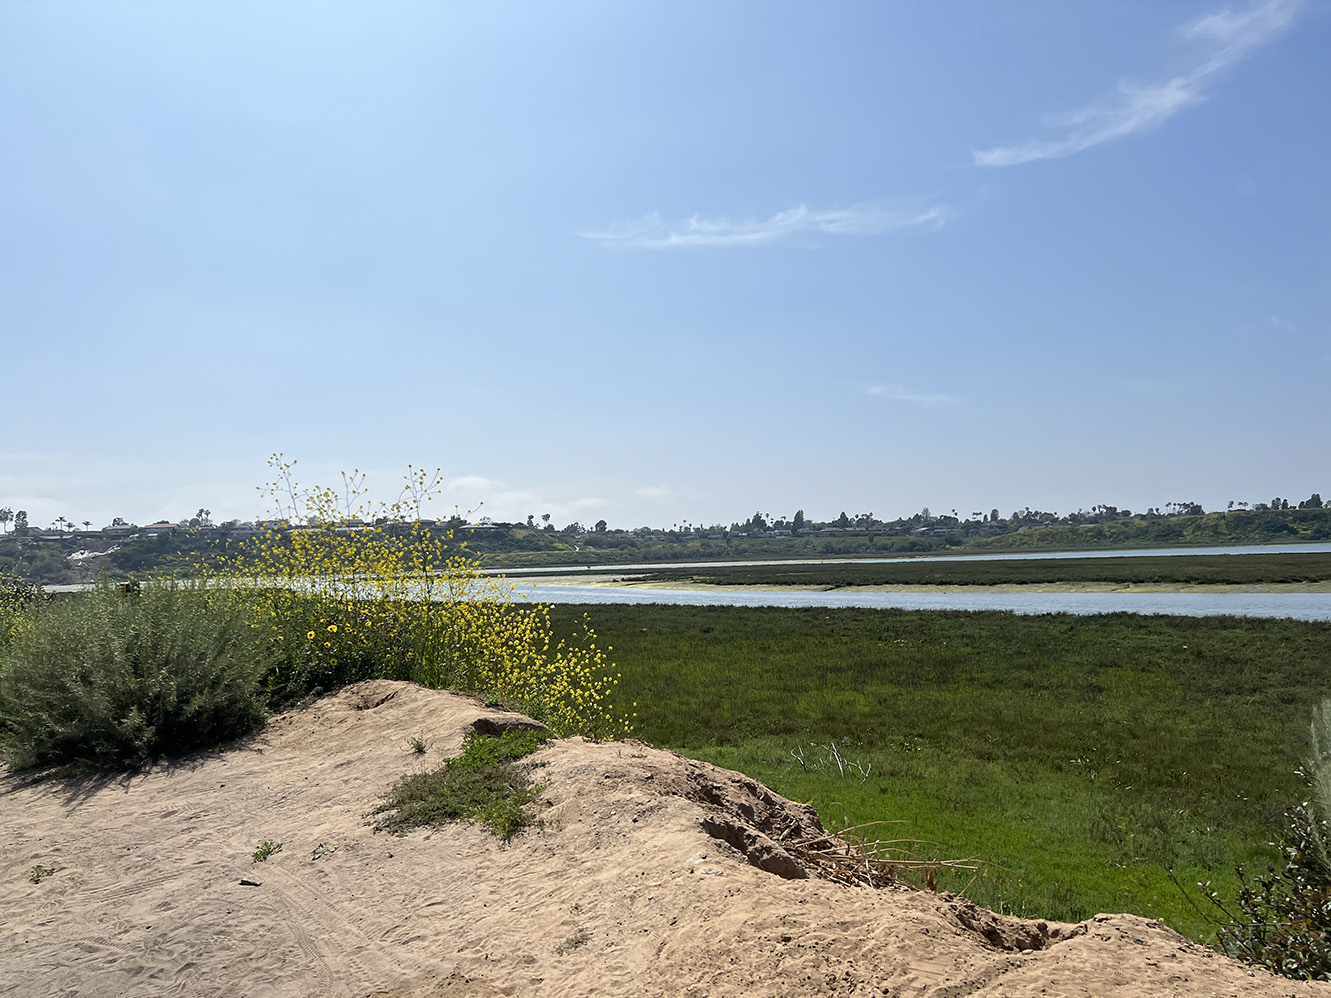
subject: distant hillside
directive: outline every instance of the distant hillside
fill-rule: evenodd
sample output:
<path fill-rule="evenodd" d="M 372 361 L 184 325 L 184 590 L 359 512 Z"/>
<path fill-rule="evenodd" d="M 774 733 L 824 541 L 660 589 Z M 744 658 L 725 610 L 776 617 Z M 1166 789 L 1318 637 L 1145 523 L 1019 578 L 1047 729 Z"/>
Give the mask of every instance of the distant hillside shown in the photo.
<path fill-rule="evenodd" d="M 966 545 L 979 551 L 1066 550 L 1091 550 L 1105 548 L 1229 545 L 1331 540 L 1331 508 L 1217 512 L 1193 515 L 1138 517 L 1088 525 L 1054 527 L 1021 531 L 978 539 Z"/>
<path fill-rule="evenodd" d="M 809 524 L 800 529 L 690 529 L 584 530 L 575 524 L 558 531 L 519 524 L 435 525 L 429 529 L 453 533 L 453 543 L 487 567 L 504 568 L 576 565 L 608 565 L 678 561 L 736 561 L 764 559 L 907 556 L 951 551 L 998 552 L 1096 550 L 1148 547 L 1240 545 L 1331 540 L 1331 508 L 1289 508 L 1223 512 L 1132 515 L 1105 513 L 1094 522 L 1052 524 L 1039 514 L 978 522 L 946 517 L 925 519 L 919 515 L 889 523 L 868 519 L 845 524 Z M 61 533 L 28 531 L 0 536 L 0 575 L 51 585 L 93 581 L 103 575 L 115 579 L 167 571 L 187 571 L 195 562 L 238 553 L 254 541 L 254 528 L 228 526 L 139 528 Z"/>

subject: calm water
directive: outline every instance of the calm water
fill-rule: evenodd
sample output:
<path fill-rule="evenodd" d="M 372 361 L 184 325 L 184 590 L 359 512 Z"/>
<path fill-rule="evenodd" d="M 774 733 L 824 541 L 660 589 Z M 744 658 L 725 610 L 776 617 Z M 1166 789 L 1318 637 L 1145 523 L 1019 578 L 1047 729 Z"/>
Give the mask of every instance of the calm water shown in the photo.
<path fill-rule="evenodd" d="M 552 603 L 715 605 L 750 606 L 895 608 L 929 610 L 998 610 L 1024 614 L 1069 613 L 1086 615 L 1121 612 L 1199 616 L 1226 615 L 1285 618 L 1315 621 L 1331 621 L 1331 593 L 1104 593 L 864 592 L 851 589 L 826 592 L 786 591 L 771 592 L 663 589 L 517 582 L 515 588 L 536 600 Z M 559 570 L 561 574 L 586 573 L 616 575 L 669 567 L 699 568 L 756 565 L 892 563 L 911 561 L 972 561 L 1202 555 L 1229 555 L 1303 553 L 1331 553 L 1331 543 L 1314 543 L 1212 547 L 1139 549 L 1083 552 L 1042 552 L 869 559 L 802 559 L 759 561 L 670 563 L 614 566 L 572 567 Z M 521 574 L 521 569 L 505 572 L 510 578 Z"/>
<path fill-rule="evenodd" d="M 901 593 L 839 591 L 825 592 L 770 592 L 662 589 L 518 583 L 515 588 L 537 600 L 550 603 L 593 603 L 815 607 L 900 608 L 926 610 L 999 610 L 1025 614 L 1057 613 L 1094 614 L 1121 612 L 1199 616 L 1222 615 L 1287 618 L 1314 621 L 1331 620 L 1331 593 L 1219 594 L 1171 593 Z"/>

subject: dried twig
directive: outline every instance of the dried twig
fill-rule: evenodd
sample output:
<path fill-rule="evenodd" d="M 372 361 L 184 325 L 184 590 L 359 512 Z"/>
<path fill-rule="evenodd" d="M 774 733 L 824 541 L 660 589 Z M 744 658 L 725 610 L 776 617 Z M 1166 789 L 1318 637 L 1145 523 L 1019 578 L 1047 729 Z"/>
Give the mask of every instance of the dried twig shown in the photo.
<path fill-rule="evenodd" d="M 918 848 L 936 843 L 912 838 L 870 839 L 867 832 L 883 825 L 906 823 L 899 820 L 880 820 L 857 825 L 851 823 L 837 833 L 828 832 L 780 842 L 782 846 L 822 878 L 846 885 L 880 887 L 903 882 L 930 888 L 936 887 L 938 873 L 943 870 L 964 871 L 973 874 L 962 894 L 973 884 L 982 866 L 974 857 L 960 859 L 926 859 L 916 855 Z"/>

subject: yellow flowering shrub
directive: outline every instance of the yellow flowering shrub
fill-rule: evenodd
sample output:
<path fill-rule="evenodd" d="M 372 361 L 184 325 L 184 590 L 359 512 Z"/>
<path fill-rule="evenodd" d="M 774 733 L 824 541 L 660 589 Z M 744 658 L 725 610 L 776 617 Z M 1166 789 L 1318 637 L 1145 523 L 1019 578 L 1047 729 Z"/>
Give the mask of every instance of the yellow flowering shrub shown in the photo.
<path fill-rule="evenodd" d="M 578 642 L 555 641 L 547 606 L 521 598 L 507 580 L 482 573 L 448 531 L 422 518 L 424 508 L 441 486 L 440 475 L 409 466 L 401 496 L 393 503 L 372 503 L 366 498 L 365 477 L 357 471 L 343 475 L 342 488 L 301 488 L 294 478 L 295 463 L 278 454 L 269 459 L 277 478 L 262 489 L 276 514 L 254 542 L 211 566 L 208 574 L 246 596 L 256 629 L 266 631 L 281 664 L 269 676 L 270 698 L 280 706 L 365 678 L 397 678 L 513 702 L 560 733 L 602 738 L 624 735 L 632 726 L 616 709 L 613 700 L 619 678 L 588 625 Z"/>

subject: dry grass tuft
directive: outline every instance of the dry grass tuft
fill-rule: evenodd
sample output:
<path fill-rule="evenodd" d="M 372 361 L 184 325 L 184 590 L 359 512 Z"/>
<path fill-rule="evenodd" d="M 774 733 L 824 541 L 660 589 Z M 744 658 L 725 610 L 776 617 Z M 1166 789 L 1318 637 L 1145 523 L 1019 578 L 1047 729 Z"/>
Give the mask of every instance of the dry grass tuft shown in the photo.
<path fill-rule="evenodd" d="M 905 821 L 873 821 L 860 824 L 851 824 L 836 833 L 831 832 L 780 843 L 785 849 L 808 866 L 811 872 L 824 879 L 845 885 L 878 888 L 896 884 L 904 884 L 922 889 L 937 890 L 939 871 L 946 870 L 971 872 L 971 880 L 960 893 L 964 896 L 977 879 L 982 867 L 976 858 L 956 859 L 932 859 L 919 856 L 920 848 L 934 843 L 912 838 L 883 839 L 877 836 L 881 826 L 905 824 Z"/>

